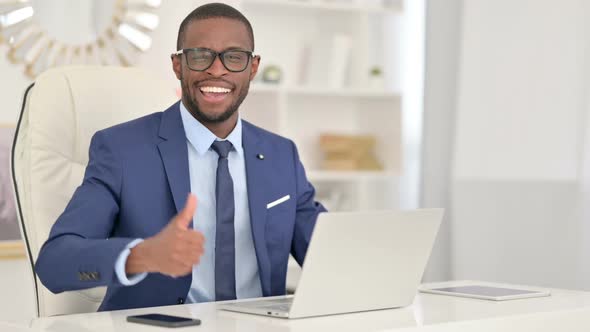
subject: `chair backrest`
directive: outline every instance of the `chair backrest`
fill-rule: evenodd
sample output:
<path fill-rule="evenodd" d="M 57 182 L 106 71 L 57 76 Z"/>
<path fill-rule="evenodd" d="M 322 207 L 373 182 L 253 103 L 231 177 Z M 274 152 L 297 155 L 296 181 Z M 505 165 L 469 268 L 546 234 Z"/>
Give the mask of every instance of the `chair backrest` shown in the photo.
<path fill-rule="evenodd" d="M 53 294 L 40 283 L 33 270 L 41 246 L 48 237 L 50 229 L 69 201 L 76 187 L 81 184 L 85 168 L 88 162 L 88 149 L 92 135 L 98 130 L 148 114 L 164 110 L 177 100 L 173 86 L 141 69 L 135 68 L 77 66 L 52 69 L 41 75 L 26 91 L 14 141 L 11 164 L 20 228 L 26 243 L 28 257 L 31 263 L 32 279 L 35 289 L 37 312 L 40 317 L 56 315 L 96 311 L 104 295 L 105 289 L 101 288 L 57 294 Z"/>

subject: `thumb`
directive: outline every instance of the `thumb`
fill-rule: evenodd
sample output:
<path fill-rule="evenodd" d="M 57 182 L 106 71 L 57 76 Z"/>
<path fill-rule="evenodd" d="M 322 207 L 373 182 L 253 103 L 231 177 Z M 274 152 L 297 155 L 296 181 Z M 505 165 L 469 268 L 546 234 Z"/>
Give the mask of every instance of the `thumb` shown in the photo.
<path fill-rule="evenodd" d="M 191 193 L 188 197 L 184 208 L 178 214 L 175 219 L 175 223 L 182 228 L 187 229 L 189 225 L 192 221 L 196 210 L 197 204 L 197 199 L 195 195 Z"/>

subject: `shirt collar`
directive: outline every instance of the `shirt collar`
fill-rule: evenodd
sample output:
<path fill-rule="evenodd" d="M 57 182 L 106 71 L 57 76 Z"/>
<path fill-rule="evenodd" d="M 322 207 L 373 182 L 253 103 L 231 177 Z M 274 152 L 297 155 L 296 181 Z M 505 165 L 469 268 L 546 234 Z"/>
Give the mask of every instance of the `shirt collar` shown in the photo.
<path fill-rule="evenodd" d="M 206 127 L 192 116 L 181 100 L 180 105 L 180 111 L 185 133 L 187 139 L 196 150 L 199 155 L 202 155 L 208 151 L 214 141 L 218 140 L 222 141 L 223 139 L 217 137 Z M 234 148 L 239 154 L 243 154 L 242 141 L 242 125 L 241 118 L 239 116 L 235 127 L 225 140 L 227 140 L 231 142 Z"/>

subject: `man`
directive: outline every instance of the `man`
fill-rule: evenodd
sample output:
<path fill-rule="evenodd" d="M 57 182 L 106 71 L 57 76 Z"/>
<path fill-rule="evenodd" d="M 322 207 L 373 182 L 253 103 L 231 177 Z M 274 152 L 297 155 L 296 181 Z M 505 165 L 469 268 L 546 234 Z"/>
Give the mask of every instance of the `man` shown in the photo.
<path fill-rule="evenodd" d="M 284 294 L 289 253 L 302 265 L 317 216 L 324 208 L 314 201 L 314 189 L 307 180 L 295 146 L 291 141 L 268 132 L 240 119 L 238 110 L 258 69 L 261 57 L 252 55 L 254 40 L 251 25 L 240 12 L 225 4 L 210 4 L 199 7 L 187 16 L 180 26 L 176 53 L 172 55 L 172 67 L 182 86 L 182 100 L 164 111 L 97 132 L 90 143 L 90 158 L 83 182 L 54 226 L 39 255 L 35 268 L 43 284 L 53 293 L 107 285 L 108 289 L 99 311 Z"/>

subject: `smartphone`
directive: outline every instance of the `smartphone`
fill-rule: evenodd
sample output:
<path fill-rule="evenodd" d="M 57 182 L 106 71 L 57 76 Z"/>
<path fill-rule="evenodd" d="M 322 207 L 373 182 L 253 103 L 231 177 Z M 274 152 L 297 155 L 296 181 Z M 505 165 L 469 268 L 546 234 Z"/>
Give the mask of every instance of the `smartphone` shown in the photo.
<path fill-rule="evenodd" d="M 174 316 L 159 314 L 146 314 L 144 315 L 128 316 L 126 321 L 130 322 L 164 327 L 180 327 L 200 325 L 201 321 L 198 319 L 196 319 Z"/>

